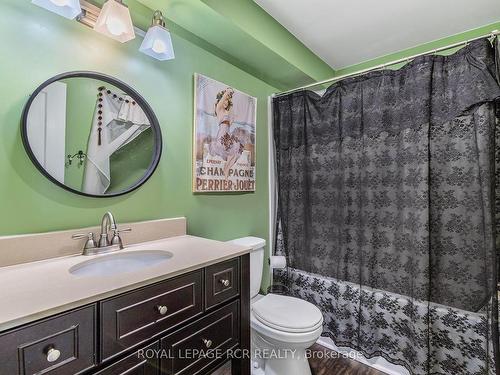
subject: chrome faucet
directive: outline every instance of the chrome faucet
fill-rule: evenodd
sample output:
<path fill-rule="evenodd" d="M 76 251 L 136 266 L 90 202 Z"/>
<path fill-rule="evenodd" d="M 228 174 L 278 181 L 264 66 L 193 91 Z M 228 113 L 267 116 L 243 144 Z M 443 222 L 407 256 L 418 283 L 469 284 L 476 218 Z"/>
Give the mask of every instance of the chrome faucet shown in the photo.
<path fill-rule="evenodd" d="M 97 245 L 94 239 L 94 234 L 91 232 L 87 234 L 73 234 L 72 239 L 78 239 L 87 238 L 82 253 L 84 255 L 94 255 L 118 250 L 123 249 L 123 242 L 119 234 L 125 232 L 130 232 L 132 228 L 128 228 L 121 230 L 119 230 L 114 217 L 111 212 L 106 212 L 101 221 L 101 232 L 98 243 Z M 112 236 L 111 241 L 109 240 L 110 232 L 112 230 Z"/>
<path fill-rule="evenodd" d="M 117 229 L 116 221 L 115 221 L 114 217 L 111 212 L 107 211 L 104 215 L 101 221 L 101 233 L 99 241 L 99 247 L 106 247 L 110 245 L 109 238 L 109 230 L 111 230 L 115 233 Z M 115 238 L 115 236 L 113 236 L 113 241 Z"/>

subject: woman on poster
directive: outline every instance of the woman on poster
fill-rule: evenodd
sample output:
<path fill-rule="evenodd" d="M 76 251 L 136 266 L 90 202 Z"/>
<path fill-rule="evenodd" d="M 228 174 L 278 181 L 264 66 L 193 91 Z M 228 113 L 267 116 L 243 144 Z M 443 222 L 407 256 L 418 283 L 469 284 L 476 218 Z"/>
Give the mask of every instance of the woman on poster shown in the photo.
<path fill-rule="evenodd" d="M 237 136 L 230 132 L 231 127 L 233 120 L 233 104 L 232 99 L 234 92 L 232 88 L 227 88 L 219 93 L 218 92 L 215 105 L 215 112 L 218 122 L 218 131 L 215 140 L 210 143 L 209 151 L 211 155 L 219 155 L 225 162 L 223 169 L 224 177 L 228 179 L 230 170 L 234 165 L 242 154 L 244 147 Z"/>

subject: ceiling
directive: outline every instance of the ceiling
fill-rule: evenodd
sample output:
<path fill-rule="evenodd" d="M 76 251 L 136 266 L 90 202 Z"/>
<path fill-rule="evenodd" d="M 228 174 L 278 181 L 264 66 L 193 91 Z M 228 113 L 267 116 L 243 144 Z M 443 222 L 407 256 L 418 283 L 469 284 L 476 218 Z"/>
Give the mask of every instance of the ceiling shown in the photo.
<path fill-rule="evenodd" d="M 361 0 L 253 0 L 287 29 L 308 48 L 334 69 L 339 69 L 440 39 L 485 25 L 500 21 L 500 0 L 383 0 L 379 1 Z"/>
<path fill-rule="evenodd" d="M 152 10 L 159 8 L 167 18 L 167 26 L 174 35 L 174 48 L 180 48 L 176 43 L 175 37 L 183 38 L 214 54 L 256 77 L 266 82 L 276 89 L 285 89 L 331 77 L 334 73 L 333 69 L 307 48 L 272 17 L 251 0 L 127 0 L 127 4 L 131 10 L 134 24 L 145 30 L 150 26 Z M 101 2 L 105 0 L 91 0 Z"/>

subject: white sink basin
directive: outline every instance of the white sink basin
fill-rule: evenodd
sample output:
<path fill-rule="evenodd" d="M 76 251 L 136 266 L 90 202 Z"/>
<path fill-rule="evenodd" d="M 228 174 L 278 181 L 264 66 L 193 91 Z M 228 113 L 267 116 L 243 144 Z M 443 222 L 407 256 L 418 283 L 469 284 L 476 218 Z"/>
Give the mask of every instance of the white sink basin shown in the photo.
<path fill-rule="evenodd" d="M 101 256 L 76 264 L 69 269 L 70 273 L 77 276 L 103 276 L 136 271 L 145 268 L 153 266 L 166 261 L 173 256 L 171 252 L 158 250 L 145 250 L 139 251 L 118 252 L 113 254 Z"/>

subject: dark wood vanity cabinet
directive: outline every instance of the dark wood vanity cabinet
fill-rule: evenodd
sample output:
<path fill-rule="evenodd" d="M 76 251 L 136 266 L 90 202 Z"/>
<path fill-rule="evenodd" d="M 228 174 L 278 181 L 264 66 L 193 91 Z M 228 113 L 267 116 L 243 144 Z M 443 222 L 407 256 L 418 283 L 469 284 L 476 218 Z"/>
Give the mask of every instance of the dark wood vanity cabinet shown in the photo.
<path fill-rule="evenodd" d="M 230 350 L 236 353 L 241 348 L 247 355 L 250 349 L 249 256 L 244 255 L 169 279 L 149 285 L 70 311 L 29 324 L 0 334 L 0 375 L 68 375 L 72 374 L 127 375 L 197 375 L 208 374 L 226 360 Z M 247 356 L 232 358 L 233 375 L 250 375 L 250 360 Z"/>

